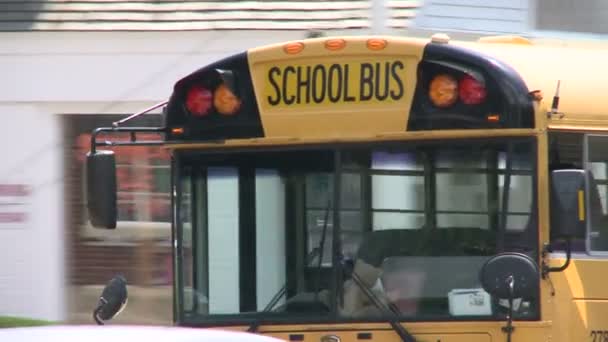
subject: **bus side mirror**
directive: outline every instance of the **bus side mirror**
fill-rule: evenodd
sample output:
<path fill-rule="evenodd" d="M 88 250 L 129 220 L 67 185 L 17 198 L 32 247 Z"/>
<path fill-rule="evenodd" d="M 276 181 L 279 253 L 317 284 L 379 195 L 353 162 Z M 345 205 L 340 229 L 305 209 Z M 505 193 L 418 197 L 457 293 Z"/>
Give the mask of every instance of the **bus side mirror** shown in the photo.
<path fill-rule="evenodd" d="M 501 329 L 508 334 L 507 341 L 511 341 L 511 335 L 514 329 L 512 324 L 513 318 L 514 300 L 518 298 L 531 298 L 536 297 L 540 278 L 539 269 L 535 261 L 527 255 L 519 253 L 506 252 L 508 253 L 501 253 L 490 258 L 482 267 L 479 274 L 481 284 L 483 289 L 495 298 L 508 300 L 508 304 L 507 325 Z"/>
<path fill-rule="evenodd" d="M 551 172 L 551 229 L 551 233 L 552 239 L 557 238 L 584 238 L 586 230 L 586 200 L 585 191 L 586 175 L 585 170 L 577 169 L 568 169 L 564 170 L 555 170 Z"/>
<path fill-rule="evenodd" d="M 87 154 L 86 169 L 86 177 L 87 207 L 90 220 L 92 225 L 97 228 L 103 228 L 112 229 L 116 228 L 117 216 L 117 190 L 116 171 L 115 156 L 113 151 L 103 150 L 97 150 L 96 152 Z"/>

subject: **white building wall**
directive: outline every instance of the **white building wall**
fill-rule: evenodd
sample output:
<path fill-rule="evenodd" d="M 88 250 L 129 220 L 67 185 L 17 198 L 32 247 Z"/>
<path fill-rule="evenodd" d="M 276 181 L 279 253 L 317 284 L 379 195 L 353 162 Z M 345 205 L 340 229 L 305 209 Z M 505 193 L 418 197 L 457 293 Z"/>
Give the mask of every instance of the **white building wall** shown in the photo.
<path fill-rule="evenodd" d="M 0 143 L 0 226 L 0 315 L 21 316 L 53 320 L 62 319 L 65 311 L 64 290 L 64 252 L 63 207 L 63 172 L 60 128 L 57 119 L 52 114 L 39 111 L 36 107 L 25 104 L 0 104 L 0 117 L 4 120 Z"/>

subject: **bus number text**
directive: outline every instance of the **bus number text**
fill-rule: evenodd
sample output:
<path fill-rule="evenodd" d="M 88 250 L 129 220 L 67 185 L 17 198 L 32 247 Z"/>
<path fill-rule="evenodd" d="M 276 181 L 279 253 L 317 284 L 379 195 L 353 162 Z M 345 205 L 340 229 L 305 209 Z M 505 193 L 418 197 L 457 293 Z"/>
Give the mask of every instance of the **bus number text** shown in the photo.
<path fill-rule="evenodd" d="M 608 330 L 592 330 L 590 334 L 590 338 L 591 342 L 608 342 Z"/>

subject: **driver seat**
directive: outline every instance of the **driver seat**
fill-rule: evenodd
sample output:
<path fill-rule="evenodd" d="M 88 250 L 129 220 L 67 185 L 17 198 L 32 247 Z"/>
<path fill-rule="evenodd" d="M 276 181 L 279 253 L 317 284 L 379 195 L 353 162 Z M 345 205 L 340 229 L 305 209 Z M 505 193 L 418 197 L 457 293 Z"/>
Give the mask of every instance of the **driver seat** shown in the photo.
<path fill-rule="evenodd" d="M 354 261 L 353 273 L 358 275 L 362 283 L 376 295 L 378 299 L 386 303 L 387 299 L 384 295 L 384 289 L 382 285 L 382 266 L 386 259 L 392 257 L 421 257 L 444 256 L 477 256 L 482 257 L 494 254 L 495 250 L 495 241 L 491 232 L 477 228 L 443 228 L 439 229 L 404 229 L 370 231 L 361 244 Z M 347 279 L 344 284 L 343 290 L 344 298 L 340 314 L 350 317 L 359 317 L 380 316 L 381 312 L 353 279 Z M 440 278 L 433 281 L 440 281 Z"/>

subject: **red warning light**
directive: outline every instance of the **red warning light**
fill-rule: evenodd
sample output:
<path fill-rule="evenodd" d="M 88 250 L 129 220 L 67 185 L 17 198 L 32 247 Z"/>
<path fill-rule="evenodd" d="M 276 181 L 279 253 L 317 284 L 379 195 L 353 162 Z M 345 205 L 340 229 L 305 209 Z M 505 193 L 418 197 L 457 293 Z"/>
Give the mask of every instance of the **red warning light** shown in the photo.
<path fill-rule="evenodd" d="M 481 104 L 485 100 L 486 96 L 486 89 L 484 85 L 480 82 L 474 78 L 469 75 L 465 75 L 460 81 L 459 90 L 459 96 L 463 104 L 474 105 Z"/>
<path fill-rule="evenodd" d="M 213 103 L 213 95 L 211 91 L 201 86 L 195 86 L 197 85 L 191 87 L 188 91 L 186 98 L 186 107 L 191 114 L 195 116 L 203 116 L 207 115 L 210 111 L 212 107 Z"/>

